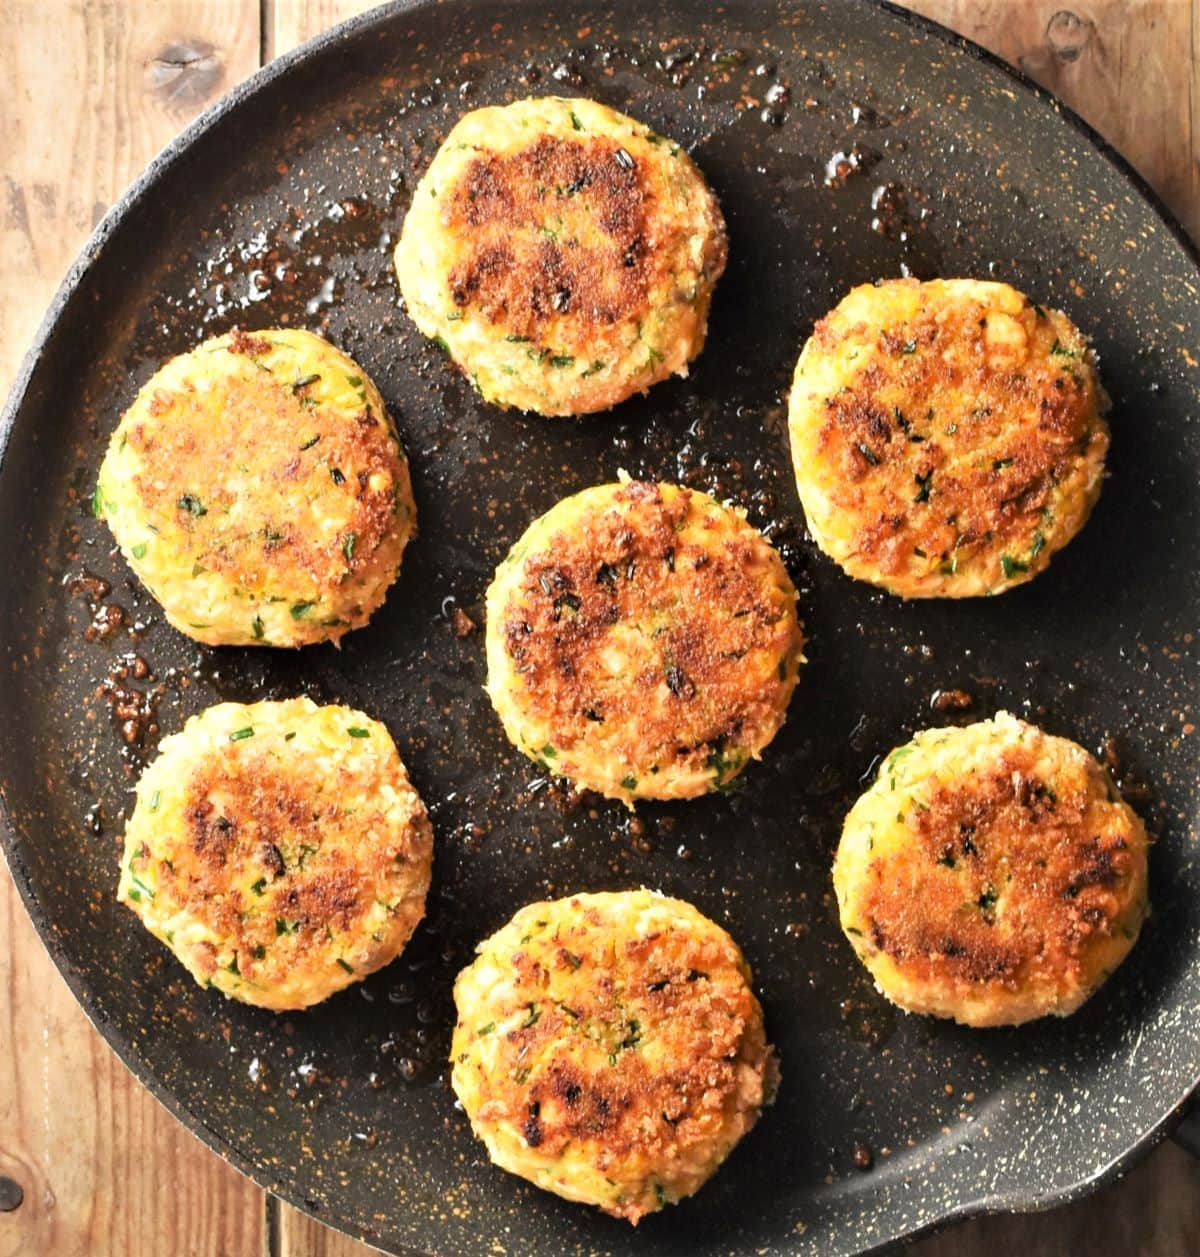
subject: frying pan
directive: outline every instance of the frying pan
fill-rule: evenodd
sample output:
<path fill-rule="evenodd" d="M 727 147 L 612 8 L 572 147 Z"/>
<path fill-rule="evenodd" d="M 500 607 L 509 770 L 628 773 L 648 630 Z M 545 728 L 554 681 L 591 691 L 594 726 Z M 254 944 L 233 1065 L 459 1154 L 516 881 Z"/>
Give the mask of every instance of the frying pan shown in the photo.
<path fill-rule="evenodd" d="M 900 11 L 870 4 L 630 2 L 608 7 L 475 0 L 393 5 L 351 22 L 263 70 L 173 143 L 103 222 L 56 298 L 9 402 L 0 486 L 0 547 L 11 574 L 0 607 L 0 754 L 7 860 L 34 922 L 76 996 L 128 1067 L 195 1133 L 266 1187 L 333 1225 L 398 1253 L 850 1254 L 977 1211 L 1049 1207 L 1118 1174 L 1168 1130 L 1200 1077 L 1200 756 L 1194 731 L 1200 518 L 1196 254 L 1132 173 L 1069 113 L 978 49 Z M 997 599 L 906 604 L 843 577 L 807 540 L 789 472 L 783 411 L 791 368 L 813 321 L 853 284 L 896 273 L 995 276 L 1068 310 L 1094 339 L 1114 405 L 1110 480 L 1089 526 L 1038 581 Z M 619 470 L 695 485 L 739 502 L 782 552 L 800 591 L 811 657 L 782 733 L 733 794 L 638 810 L 571 797 L 508 747 L 484 697 L 481 633 L 455 634 L 455 608 L 482 624 L 481 596 L 495 564 L 534 514 Z M 785 1074 L 779 1101 L 700 1195 L 637 1228 L 558 1200 L 488 1166 L 445 1082 L 452 979 L 478 940 L 531 898 L 643 884 L 687 898 L 732 931 L 753 966 Z M 468 108 L 544 91 L 591 94 L 686 142 L 720 195 L 731 231 L 731 265 L 717 292 L 708 346 L 689 377 L 585 422 L 549 422 L 488 409 L 401 312 L 388 257 L 415 181 L 453 121 Z M 383 611 L 343 645 L 286 652 L 202 649 L 168 628 L 87 510 L 99 458 L 122 410 L 161 361 L 235 324 L 310 326 L 345 348 L 379 381 L 412 457 L 422 532 Z M 838 932 L 828 872 L 842 817 L 883 753 L 921 727 L 951 719 L 931 707 L 939 690 L 971 695 L 970 720 L 1007 708 L 1108 755 L 1154 831 L 1152 918 L 1128 963 L 1071 1019 L 984 1033 L 894 1013 L 875 992 Z M 388 723 L 432 812 L 439 843 L 427 921 L 395 964 L 305 1015 L 273 1016 L 202 992 L 114 899 L 120 835 L 134 780 L 159 739 L 210 702 L 303 694 L 356 704 Z"/>

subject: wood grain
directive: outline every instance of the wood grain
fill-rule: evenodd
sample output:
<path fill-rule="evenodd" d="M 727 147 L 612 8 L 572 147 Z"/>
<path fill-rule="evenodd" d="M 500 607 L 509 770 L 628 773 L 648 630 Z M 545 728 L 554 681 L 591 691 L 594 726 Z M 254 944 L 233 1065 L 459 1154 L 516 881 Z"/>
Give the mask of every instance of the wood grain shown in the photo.
<path fill-rule="evenodd" d="M 1200 4 L 1195 0 L 981 0 L 908 0 L 907 6 L 980 43 L 1059 96 L 1127 158 L 1160 195 L 1196 241 L 1200 236 L 1200 59 L 1196 54 L 1200 28 Z"/>
<path fill-rule="evenodd" d="M 0 199 L 0 389 L 6 390 L 58 279 L 107 205 L 182 124 L 266 59 L 369 7 L 360 0 L 6 0 L 0 54 L 0 135 L 4 186 Z M 363 1257 L 373 1251 L 274 1201 L 265 1210 L 263 1194 L 198 1143 L 140 1088 L 91 1029 L 40 946 L 6 874 L 0 873 L 0 1033 L 9 1068 L 0 1074 L 0 1171 L 25 1187 L 25 1201 L 17 1211 L 0 1214 L 0 1257 L 177 1257 Z M 909 6 L 982 43 L 1067 100 L 1137 167 L 1194 234 L 1200 235 L 1200 68 L 1194 44 L 1200 23 L 1197 0 L 912 0 Z M 914 1245 L 914 1257 L 1048 1257 L 1077 1252 L 1164 1257 L 1200 1252 L 1200 1164 L 1168 1144 L 1120 1183 L 1054 1213 L 976 1220 Z"/>
<path fill-rule="evenodd" d="M 258 64 L 259 4 L 243 0 L 202 3 L 167 0 L 95 4 L 19 0 L 4 5 L 4 36 L 0 43 L 0 113 L 4 190 L 0 203 L 0 384 L 5 392 L 60 277 L 109 203 L 186 121 Z M 0 1214 L 0 1257 L 90 1257 L 91 1253 L 157 1257 L 167 1254 L 256 1254 L 264 1251 L 264 1213 L 260 1191 L 202 1147 L 132 1078 L 91 1027 L 42 949 L 6 873 L 0 879 L 0 1034 L 5 1067 L 0 1077 L 0 1171 L 24 1187 L 24 1203 L 14 1212 Z"/>

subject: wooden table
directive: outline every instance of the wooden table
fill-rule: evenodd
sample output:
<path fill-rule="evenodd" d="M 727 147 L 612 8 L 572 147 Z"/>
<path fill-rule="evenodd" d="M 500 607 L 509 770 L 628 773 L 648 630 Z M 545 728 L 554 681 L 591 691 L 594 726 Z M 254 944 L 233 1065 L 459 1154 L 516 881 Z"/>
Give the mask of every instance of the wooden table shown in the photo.
<path fill-rule="evenodd" d="M 218 96 L 272 57 L 370 4 L 349 0 L 4 0 L 0 52 L 0 150 L 5 188 L 0 196 L 0 390 L 6 391 L 58 280 L 108 205 L 172 135 Z M 370 1252 L 269 1197 L 196 1141 L 134 1081 L 87 1022 L 43 951 L 5 871 L 0 871 L 0 1206 L 12 1206 L 11 1180 L 23 1189 L 23 1204 L 0 1215 L 0 1256 L 217 1257 L 343 1257 Z M 1059 94 L 1127 155 L 1197 238 L 1200 231 L 1200 0 L 1078 0 L 985 0 L 914 0 L 911 6 L 989 47 Z M 1200 1163 L 1167 1143 L 1122 1182 L 1050 1214 L 977 1220 L 914 1246 L 919 1257 L 1121 1253 L 1171 1257 L 1200 1251 Z"/>

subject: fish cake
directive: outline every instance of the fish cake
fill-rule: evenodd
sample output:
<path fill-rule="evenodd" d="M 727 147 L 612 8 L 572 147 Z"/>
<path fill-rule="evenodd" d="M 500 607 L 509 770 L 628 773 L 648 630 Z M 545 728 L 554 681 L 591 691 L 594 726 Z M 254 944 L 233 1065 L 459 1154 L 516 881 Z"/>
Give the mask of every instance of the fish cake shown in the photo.
<path fill-rule="evenodd" d="M 859 798 L 847 817 L 832 873 L 843 929 L 882 993 L 905 1010 L 945 1017 L 973 1026 L 1013 1025 L 1050 1014 L 1065 1016 L 1077 1009 L 1119 965 L 1134 944 L 1147 912 L 1147 832 L 1093 757 L 1080 747 L 1001 712 L 994 719 L 965 727 L 926 730 L 885 758 L 876 783 Z"/>
<path fill-rule="evenodd" d="M 134 810 L 126 829 L 118 896 L 200 983 L 246 1003 L 277 1010 L 307 1008 L 389 963 L 400 953 L 423 915 L 432 862 L 432 830 L 424 807 L 384 726 L 355 710 L 298 699 L 250 704 L 220 703 L 189 719 L 180 733 L 167 737 L 138 783 Z"/>
<path fill-rule="evenodd" d="M 570 416 L 606 409 L 674 374 L 684 375 L 703 346 L 712 291 L 726 264 L 727 242 L 721 211 L 702 174 L 678 144 L 631 118 L 587 99 L 537 98 L 472 111 L 456 123 L 416 188 L 394 256 L 398 281 L 410 314 L 421 332 L 439 342 L 488 402 L 550 416 Z"/>
<path fill-rule="evenodd" d="M 789 430 L 797 486 L 812 537 L 848 574 L 906 598 L 993 595 L 1033 579 L 1085 524 L 1100 492 L 1110 434 L 1102 415 L 1108 404 L 1088 342 L 1064 313 L 1038 306 L 1007 284 L 963 279 L 928 281 L 900 279 L 855 288 L 815 327 L 796 368 L 789 404 Z"/>
<path fill-rule="evenodd" d="M 779 554 L 735 509 L 697 492 L 673 485 L 625 481 L 589 488 L 560 502 L 528 528 L 503 561 L 487 593 L 488 692 L 513 745 L 552 772 L 628 805 L 639 799 L 685 799 L 728 786 L 750 760 L 758 757 L 782 724 L 804 655 L 794 588 Z"/>
<path fill-rule="evenodd" d="M 695 1192 L 708 1180 L 774 1097 L 779 1073 L 745 961 L 730 936 L 686 902 L 642 891 L 588 894 L 528 906 L 477 948 L 478 958 L 458 976 L 454 991 L 458 1015 L 451 1048 L 453 1089 L 495 1164 L 569 1200 L 588 1203 L 631 1222 Z"/>
<path fill-rule="evenodd" d="M 176 629 L 208 645 L 296 646 L 333 640 L 366 623 L 395 579 L 416 519 L 409 469 L 401 444 L 376 387 L 357 364 L 323 339 L 304 330 L 274 329 L 252 334 L 237 332 L 205 342 L 164 365 L 141 390 L 111 438 L 99 475 L 92 509 L 107 522 L 125 558 Z"/>

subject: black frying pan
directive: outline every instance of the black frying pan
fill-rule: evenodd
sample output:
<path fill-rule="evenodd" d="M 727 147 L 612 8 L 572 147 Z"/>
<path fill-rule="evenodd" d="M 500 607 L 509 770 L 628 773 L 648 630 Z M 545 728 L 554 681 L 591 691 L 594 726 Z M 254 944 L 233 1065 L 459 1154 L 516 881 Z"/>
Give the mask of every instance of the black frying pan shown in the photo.
<path fill-rule="evenodd" d="M 10 401 L 0 485 L 0 551 L 10 572 L 0 610 L 0 755 L 9 865 L 41 935 L 88 1013 L 130 1068 L 198 1135 L 267 1187 L 332 1224 L 397 1252 L 565 1254 L 853 1253 L 975 1211 L 1050 1206 L 1113 1176 L 1163 1135 L 1200 1076 L 1200 865 L 1196 860 L 1200 737 L 1194 734 L 1200 517 L 1196 255 L 1142 186 L 1074 117 L 978 50 L 900 12 L 863 3 L 622 3 L 614 9 L 483 0 L 394 6 L 357 20 L 268 67 L 177 140 L 104 221 L 56 299 Z M 807 541 L 788 468 L 783 401 L 796 355 L 814 320 L 854 283 L 898 273 L 997 276 L 1069 311 L 1095 339 L 1114 401 L 1111 477 L 1091 523 L 1044 577 L 999 599 L 907 605 L 845 578 Z M 675 806 L 576 805 L 507 746 L 484 696 L 481 636 L 452 632 L 454 605 L 481 621 L 481 596 L 494 565 L 534 514 L 618 470 L 694 484 L 740 501 L 782 551 L 801 592 L 811 655 L 786 728 L 737 792 Z M 479 939 L 532 897 L 647 884 L 687 898 L 732 930 L 754 967 L 785 1072 L 779 1103 L 698 1197 L 637 1229 L 532 1189 L 488 1166 L 444 1082 L 452 979 Z M 488 410 L 401 313 L 388 255 L 415 180 L 452 123 L 466 108 L 542 91 L 589 93 L 688 143 L 722 199 L 731 232 L 731 266 L 717 293 L 709 344 L 691 377 L 582 423 L 551 422 Z M 253 328 L 286 321 L 325 332 L 377 378 L 412 455 L 422 528 L 386 608 L 343 646 L 291 652 L 199 649 L 166 626 L 86 509 L 106 438 L 138 387 L 165 358 L 237 323 Z M 976 719 L 1005 707 L 1098 750 L 1112 736 L 1123 782 L 1161 838 L 1153 854 L 1153 918 L 1126 966 L 1072 1019 L 989 1033 L 895 1014 L 874 992 L 837 928 L 828 872 L 842 817 L 881 753 L 932 722 L 935 690 L 968 690 Z M 356 703 L 388 723 L 434 816 L 439 845 L 428 920 L 398 963 L 308 1014 L 276 1017 L 202 992 L 113 898 L 124 806 L 157 738 L 212 701 L 298 694 Z M 853 1166 L 858 1144 L 874 1151 L 871 1173 Z"/>

